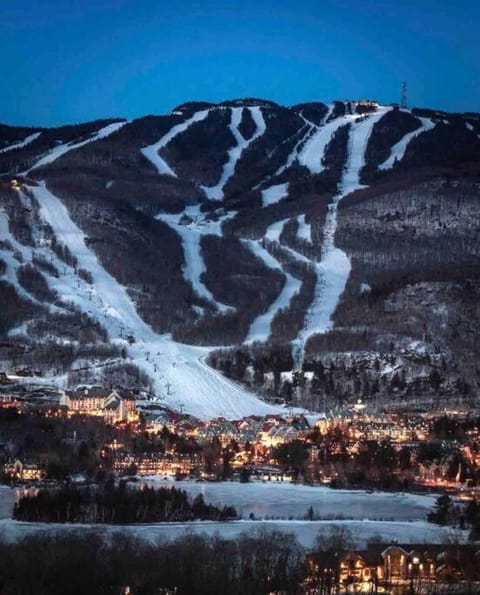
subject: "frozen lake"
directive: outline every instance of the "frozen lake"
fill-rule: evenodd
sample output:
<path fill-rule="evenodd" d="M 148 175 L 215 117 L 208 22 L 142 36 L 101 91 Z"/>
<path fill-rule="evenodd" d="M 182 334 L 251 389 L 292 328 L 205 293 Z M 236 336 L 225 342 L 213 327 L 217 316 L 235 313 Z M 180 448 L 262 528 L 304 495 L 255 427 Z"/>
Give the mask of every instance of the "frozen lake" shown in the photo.
<path fill-rule="evenodd" d="M 287 484 L 263 483 L 240 484 L 235 482 L 213 483 L 175 482 L 149 478 L 147 482 L 153 486 L 172 485 L 185 490 L 193 497 L 202 492 L 207 502 L 220 505 L 233 504 L 245 519 L 252 511 L 257 519 L 264 517 L 301 517 L 311 505 L 321 517 L 345 517 L 354 520 L 322 520 L 316 521 L 294 520 L 244 520 L 225 523 L 215 522 L 165 523 L 119 526 L 29 523 L 14 521 L 9 518 L 15 499 L 15 491 L 0 485 L 0 536 L 9 541 L 20 539 L 24 536 L 46 532 L 69 531 L 95 531 L 110 537 L 120 531 L 152 541 L 176 538 L 190 532 L 233 538 L 244 532 L 267 528 L 293 533 L 304 547 L 311 547 L 318 532 L 334 525 L 346 526 L 351 529 L 360 547 L 373 536 L 379 535 L 386 541 L 420 543 L 424 542 L 439 543 L 453 537 L 466 538 L 466 534 L 453 533 L 452 529 L 429 524 L 425 521 L 425 517 L 435 501 L 435 497 L 398 493 L 371 493 Z"/>
<path fill-rule="evenodd" d="M 144 480 L 149 486 L 156 487 L 171 485 L 184 490 L 193 498 L 201 493 L 207 503 L 218 505 L 233 505 L 242 518 L 247 519 L 252 512 L 256 519 L 274 518 L 289 519 L 301 519 L 312 506 L 316 516 L 322 520 L 337 519 L 406 521 L 425 520 L 428 513 L 433 507 L 436 497 L 429 495 L 419 495 L 404 493 L 373 492 L 342 490 L 333 490 L 327 487 L 316 487 L 270 482 L 254 482 L 243 484 L 236 482 L 221 482 L 217 483 L 184 481 L 178 482 L 151 477 Z"/>

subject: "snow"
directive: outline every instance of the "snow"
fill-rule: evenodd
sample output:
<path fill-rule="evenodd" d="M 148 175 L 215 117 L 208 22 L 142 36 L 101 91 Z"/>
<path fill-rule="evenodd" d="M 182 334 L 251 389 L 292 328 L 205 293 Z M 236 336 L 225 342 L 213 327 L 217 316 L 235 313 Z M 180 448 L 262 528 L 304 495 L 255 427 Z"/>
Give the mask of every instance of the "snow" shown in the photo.
<path fill-rule="evenodd" d="M 90 143 L 106 137 L 121 129 L 127 122 L 123 121 L 107 125 L 99 130 L 86 140 L 79 142 L 72 142 L 58 145 L 47 153 L 44 157 L 40 158 L 26 173 L 28 173 L 37 168 L 51 163 L 66 153 L 84 146 Z"/>
<path fill-rule="evenodd" d="M 365 546 L 369 539 L 379 535 L 387 542 L 396 541 L 402 543 L 442 543 L 453 536 L 453 529 L 428 523 L 423 518 L 432 497 L 403 494 L 370 494 L 282 484 L 262 483 L 249 484 L 227 483 L 212 484 L 185 482 L 176 482 L 176 487 L 187 490 L 191 495 L 202 492 L 208 502 L 234 504 L 245 513 L 249 511 L 275 516 L 287 511 L 296 516 L 302 516 L 310 505 L 326 516 L 333 511 L 340 510 L 341 514 L 359 518 L 355 520 L 335 520 L 315 521 L 293 520 L 213 522 L 165 523 L 117 526 L 19 522 L 9 519 L 16 493 L 8 487 L 0 487 L 0 532 L 4 541 L 11 543 L 30 535 L 53 533 L 83 532 L 88 533 L 94 531 L 106 539 L 122 533 L 152 542 L 174 539 L 192 533 L 214 536 L 218 534 L 227 539 L 233 539 L 244 533 L 263 529 L 278 530 L 294 534 L 302 545 L 307 548 L 312 547 L 318 534 L 334 526 L 346 527 L 351 531 L 359 547 Z M 392 521 L 364 520 L 372 516 L 384 516 L 396 519 Z M 466 540 L 467 532 L 454 532 L 461 541 Z M 362 502 L 366 507 L 367 515 L 361 511 Z"/>
<path fill-rule="evenodd" d="M 42 184 L 29 188 L 39 203 L 41 218 L 51 226 L 58 240 L 66 245 L 77 259 L 79 267 L 89 270 L 93 278 L 93 285 L 89 285 L 67 271 L 58 282 L 63 284 L 63 293 L 105 328 L 111 340 L 125 347 L 131 360 L 152 378 L 154 392 L 163 399 L 161 403 L 177 410 L 182 410 L 201 419 L 208 419 L 221 415 L 230 419 L 238 419 L 252 414 L 261 415 L 284 412 L 285 408 L 267 404 L 241 386 L 227 379 L 206 364 L 205 359 L 212 348 L 186 345 L 173 341 L 169 335 L 158 335 L 140 318 L 125 288 L 105 270 L 92 250 L 86 245 L 84 234 L 71 219 L 64 204 Z M 135 343 L 131 347 L 125 339 L 130 335 L 135 336 Z"/>
<path fill-rule="evenodd" d="M 158 141 L 152 145 L 145 147 L 141 149 L 142 154 L 154 165 L 160 175 L 168 175 L 173 177 L 177 177 L 177 175 L 169 166 L 163 158 L 159 155 L 159 151 L 178 135 L 184 132 L 193 124 L 202 121 L 207 117 L 209 110 L 201 110 L 185 121 L 175 126 Z"/>
<path fill-rule="evenodd" d="M 265 238 L 271 241 L 276 242 L 280 242 L 280 237 L 282 232 L 285 225 L 290 219 L 286 218 L 278 221 L 270 225 L 267 229 L 265 233 Z"/>
<path fill-rule="evenodd" d="M 326 147 L 331 140 L 334 134 L 338 129 L 354 120 L 356 116 L 344 116 L 333 120 L 318 128 L 314 134 L 308 139 L 298 156 L 299 163 L 304 166 L 313 174 L 320 174 L 325 168 L 322 163 L 322 159 L 324 155 Z"/>
<path fill-rule="evenodd" d="M 206 270 L 206 268 L 201 251 L 201 242 L 202 232 L 171 221 L 172 216 L 164 216 L 160 214 L 156 218 L 162 220 L 175 230 L 181 238 L 185 261 L 183 269 L 183 274 L 186 281 L 191 284 L 196 294 L 212 303 L 219 311 L 224 312 L 231 311 L 232 307 L 217 301 L 211 292 L 202 281 L 201 277 Z"/>
<path fill-rule="evenodd" d="M 370 293 L 371 291 L 371 287 L 368 283 L 362 282 L 360 286 L 360 293 L 363 294 Z"/>
<path fill-rule="evenodd" d="M 41 134 L 41 132 L 36 132 L 26 137 L 24 140 L 9 146 L 0 149 L 0 153 L 4 153 L 10 151 L 20 148 L 21 148 L 29 144 L 38 138 Z"/>
<path fill-rule="evenodd" d="M 268 188 L 262 191 L 262 206 L 265 207 L 279 202 L 284 198 L 288 196 L 288 183 L 284 183 L 271 186 Z"/>
<path fill-rule="evenodd" d="M 298 226 L 297 233 L 297 238 L 306 242 L 312 245 L 311 225 L 306 223 L 305 214 L 304 214 L 297 217 Z"/>
<path fill-rule="evenodd" d="M 94 532 L 110 539 L 120 534 L 134 536 L 151 543 L 166 540 L 172 540 L 188 535 L 195 534 L 211 536 L 219 535 L 225 539 L 236 539 L 242 534 L 262 530 L 275 530 L 294 534 L 302 546 L 306 548 L 312 547 L 319 532 L 323 532 L 334 526 L 348 527 L 359 547 L 365 546 L 372 537 L 381 536 L 385 542 L 414 543 L 443 543 L 452 538 L 452 530 L 446 527 L 430 524 L 425 521 L 405 522 L 349 521 L 248 521 L 216 522 L 202 521 L 186 523 L 167 523 L 132 525 L 90 525 L 47 523 L 31 523 L 8 520 L 0 520 L 0 530 L 3 540 L 12 543 L 27 536 L 60 532 L 65 533 Z M 466 531 L 453 534 L 462 541 L 467 541 Z"/>
<path fill-rule="evenodd" d="M 311 506 L 315 514 L 323 519 L 333 519 L 342 518 L 350 520 L 415 521 L 424 520 L 435 504 L 436 495 L 420 495 L 402 492 L 393 493 L 387 492 L 369 492 L 358 490 L 336 490 L 326 487 L 301 485 L 272 481 L 252 481 L 243 485 L 233 481 L 213 483 L 189 481 L 177 482 L 156 477 L 148 477 L 143 480 L 152 487 L 175 486 L 186 491 L 192 499 L 201 493 L 207 503 L 218 506 L 233 505 L 242 518 L 248 518 L 252 512 L 256 519 L 263 520 L 273 517 L 286 519 L 291 518 L 301 518 Z"/>
<path fill-rule="evenodd" d="M 32 261 L 32 252 L 31 248 L 23 245 L 18 242 L 11 233 L 9 227 L 9 220 L 6 213 L 0 211 L 0 241 L 6 242 L 10 245 L 14 252 L 12 252 L 7 249 L 3 249 L 0 254 L 0 258 L 5 262 L 6 266 L 5 273 L 1 276 L 2 280 L 10 284 L 15 290 L 18 296 L 23 299 L 42 307 L 44 307 L 51 311 L 57 311 L 60 309 L 56 306 L 42 303 L 34 296 L 27 291 L 19 282 L 17 276 L 18 270 L 23 264 Z"/>
<path fill-rule="evenodd" d="M 302 116 L 301 116 L 306 124 L 307 130 L 298 141 L 289 155 L 285 164 L 283 165 L 275 172 L 274 177 L 279 175 L 291 166 L 298 157 L 299 152 L 301 147 L 308 137 L 309 138 L 313 131 L 317 130 L 319 128 L 307 120 Z"/>
<path fill-rule="evenodd" d="M 420 126 L 415 130 L 406 134 L 403 138 L 392 147 L 390 155 L 386 161 L 379 165 L 379 170 L 386 170 L 392 168 L 396 161 L 402 160 L 409 144 L 414 138 L 423 133 L 434 128 L 435 124 L 433 121 L 428 118 L 418 118 L 420 121 Z"/>
<path fill-rule="evenodd" d="M 265 342 L 269 339 L 271 332 L 271 324 L 276 315 L 280 310 L 288 308 L 294 296 L 300 292 L 301 288 L 301 281 L 283 270 L 281 263 L 274 258 L 262 245 L 261 241 L 247 240 L 242 241 L 254 254 L 262 260 L 267 267 L 281 271 L 285 277 L 285 282 L 280 292 L 274 301 L 270 305 L 266 312 L 257 317 L 252 323 L 244 343 L 251 343 L 256 341 Z"/>
<path fill-rule="evenodd" d="M 236 143 L 228 152 L 228 160 L 224 167 L 218 183 L 214 186 L 210 187 L 202 186 L 202 188 L 209 200 L 214 200 L 219 201 L 223 200 L 223 189 L 228 180 L 232 177 L 237 163 L 248 146 L 263 134 L 267 128 L 260 107 L 247 107 L 256 125 L 256 130 L 252 137 L 248 140 L 244 138 L 239 129 L 241 122 L 244 108 L 231 108 L 231 121 L 229 127 L 235 139 Z"/>
<path fill-rule="evenodd" d="M 337 212 L 339 203 L 347 194 L 363 187 L 360 183 L 360 173 L 365 164 L 365 152 L 374 124 L 380 120 L 391 108 L 382 107 L 372 115 L 351 120 L 346 164 L 339 185 L 339 192 L 333 199 L 329 206 L 324 227 L 324 237 L 321 249 L 321 260 L 316 265 L 317 280 L 313 299 L 306 313 L 304 324 L 297 337 L 292 343 L 292 351 L 296 367 L 300 368 L 303 362 L 305 344 L 312 335 L 325 333 L 333 327 L 333 315 L 346 285 L 351 269 L 351 263 L 345 252 L 335 246 L 334 239 L 337 226 Z M 343 119 L 339 118 L 333 122 Z"/>
<path fill-rule="evenodd" d="M 381 107 L 372 115 L 365 118 L 361 118 L 352 124 L 349 140 L 347 161 L 340 185 L 340 193 L 342 198 L 347 194 L 366 186 L 360 184 L 360 175 L 361 171 L 365 165 L 365 154 L 369 139 L 374 126 L 385 114 L 389 112 L 392 108 Z"/>

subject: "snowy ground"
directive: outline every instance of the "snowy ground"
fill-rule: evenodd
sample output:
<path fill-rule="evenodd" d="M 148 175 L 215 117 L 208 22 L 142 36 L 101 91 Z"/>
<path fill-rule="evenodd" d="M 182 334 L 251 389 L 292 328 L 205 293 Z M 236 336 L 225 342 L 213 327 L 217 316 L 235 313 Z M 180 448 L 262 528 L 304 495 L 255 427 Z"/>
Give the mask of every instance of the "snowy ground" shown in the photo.
<path fill-rule="evenodd" d="M 157 487 L 171 485 L 184 490 L 193 498 L 201 493 L 207 502 L 218 506 L 233 505 L 244 519 L 253 513 L 256 519 L 265 519 L 272 516 L 284 519 L 301 518 L 311 506 L 319 517 L 327 519 L 343 518 L 356 520 L 409 521 L 423 521 L 434 506 L 436 497 L 431 495 L 420 495 L 405 493 L 367 492 L 363 491 L 335 490 L 325 487 L 297 485 L 279 482 L 252 482 L 245 484 L 234 482 L 221 482 L 217 483 L 188 481 L 178 482 L 153 477 L 143 480 L 150 485 Z"/>
<path fill-rule="evenodd" d="M 284 198 L 288 196 L 288 183 L 284 183 L 271 186 L 266 189 L 262 191 L 262 206 L 265 207 L 279 202 Z"/>
<path fill-rule="evenodd" d="M 179 134 L 185 132 L 192 124 L 204 120 L 207 116 L 210 110 L 204 110 L 197 112 L 190 118 L 174 127 L 158 141 L 152 145 L 140 149 L 142 153 L 155 167 L 160 175 L 169 175 L 173 177 L 177 177 L 176 173 L 172 170 L 163 158 L 159 154 L 160 149 L 164 147 Z"/>
<path fill-rule="evenodd" d="M 80 142 L 75 142 L 75 141 L 58 145 L 52 149 L 35 163 L 26 173 L 27 174 L 33 170 L 40 167 L 51 163 L 69 151 L 80 148 L 87 144 L 106 137 L 117 131 L 127 123 L 126 121 L 122 121 L 105 126 L 99 130 L 87 139 Z"/>
<path fill-rule="evenodd" d="M 390 155 L 386 161 L 379 166 L 379 169 L 384 170 L 391 169 L 396 161 L 400 161 L 402 159 L 411 140 L 422 133 L 432 129 L 436 124 L 427 118 L 423 118 L 417 117 L 420 122 L 420 126 L 415 130 L 406 134 L 403 138 L 392 147 Z"/>
<path fill-rule="evenodd" d="M 316 536 L 334 526 L 345 526 L 352 532 L 359 547 L 365 546 L 369 539 L 380 536 L 385 542 L 416 543 L 442 543 L 454 539 L 466 540 L 466 532 L 455 532 L 448 528 L 430 524 L 425 521 L 405 522 L 341 521 L 251 521 L 215 522 L 203 521 L 187 523 L 160 523 L 156 524 L 116 526 L 108 525 L 96 525 L 30 523 L 7 520 L 0 520 L 0 535 L 6 542 L 12 542 L 27 536 L 49 533 L 70 532 L 75 533 L 92 531 L 111 538 L 120 533 L 135 536 L 153 542 L 164 540 L 170 540 L 193 533 L 212 536 L 217 535 L 227 539 L 234 539 L 243 533 L 261 530 L 278 530 L 295 535 L 303 547 L 308 548 L 313 546 Z"/>
<path fill-rule="evenodd" d="M 252 414 L 265 415 L 269 413 L 284 412 L 284 408 L 267 404 L 240 385 L 228 380 L 205 364 L 204 360 L 211 348 L 191 346 L 174 342 L 169 336 L 156 334 L 139 316 L 125 288 L 116 281 L 102 266 L 93 252 L 86 246 L 84 234 L 71 219 L 64 204 L 43 185 L 30 188 L 41 207 L 40 215 L 52 228 L 57 238 L 66 245 L 77 259 L 79 268 L 87 269 L 93 277 L 93 286 L 83 282 L 67 268 L 57 281 L 56 288 L 62 299 L 72 301 L 100 323 L 107 331 L 112 340 L 125 346 L 131 359 L 151 376 L 156 394 L 162 397 L 164 403 L 172 408 L 185 411 L 202 419 L 206 419 L 222 415 L 231 419 L 237 419 Z M 126 338 L 132 334 L 137 341 L 131 346 L 127 345 Z"/>
<path fill-rule="evenodd" d="M 310 244 L 312 243 L 311 229 L 311 225 L 306 223 L 305 215 L 301 215 L 297 217 L 298 227 L 297 234 L 297 238 L 306 242 Z"/>
<path fill-rule="evenodd" d="M 10 145 L 1 149 L 0 148 L 0 153 L 3 153 L 20 148 L 21 148 L 29 144 L 38 138 L 41 134 L 41 132 L 37 132 L 30 135 L 29 135 L 23 140 L 12 145 Z"/>
<path fill-rule="evenodd" d="M 244 484 L 232 483 L 206 484 L 190 482 L 180 482 L 175 485 L 186 490 L 193 496 L 201 492 L 208 502 L 234 504 L 242 514 L 253 512 L 259 517 L 263 514 L 282 517 L 284 513 L 300 516 L 308 506 L 319 507 L 333 515 L 339 510 L 345 515 L 351 516 L 355 520 L 337 520 L 315 521 L 293 520 L 256 521 L 244 520 L 224 523 L 218 522 L 163 523 L 132 526 L 90 525 L 31 523 L 14 521 L 9 518 L 16 493 L 8 487 L 0 486 L 0 535 L 7 541 L 15 541 L 25 536 L 50 532 L 84 532 L 93 531 L 111 537 L 118 533 L 134 535 L 149 541 L 172 539 L 192 532 L 210 535 L 218 534 L 226 538 L 234 538 L 243 533 L 265 528 L 279 530 L 295 534 L 302 545 L 307 548 L 312 546 L 318 533 L 332 526 L 346 526 L 351 530 L 360 547 L 371 537 L 380 535 L 386 542 L 393 541 L 419 543 L 440 543 L 453 538 L 466 539 L 466 532 L 460 532 L 428 523 L 422 519 L 433 499 L 429 496 L 417 496 L 405 494 L 367 494 L 363 492 L 334 491 L 327 488 L 313 488 L 283 484 Z M 396 519 L 384 521 L 364 519 L 381 516 Z M 171 483 L 154 481 L 156 486 Z"/>
<path fill-rule="evenodd" d="M 221 222 L 199 225 L 196 223 L 186 226 L 178 223 L 182 215 L 159 214 L 156 218 L 166 223 L 176 231 L 181 238 L 185 261 L 183 272 L 185 280 L 191 284 L 197 295 L 211 302 L 221 312 L 231 311 L 232 307 L 217 301 L 211 292 L 203 282 L 201 278 L 206 269 L 203 257 L 201 251 L 201 236 L 210 233 L 214 235 L 221 235 Z M 228 216 L 223 218 L 224 221 Z"/>
<path fill-rule="evenodd" d="M 244 244 L 258 257 L 262 260 L 267 267 L 281 271 L 285 277 L 285 281 L 281 291 L 265 312 L 256 318 L 251 325 L 244 343 L 251 343 L 255 341 L 265 342 L 269 339 L 271 332 L 271 325 L 274 318 L 278 311 L 282 309 L 288 308 L 294 296 L 300 292 L 301 286 L 301 281 L 284 270 L 280 262 L 269 253 L 262 245 L 262 241 L 248 240 L 243 240 Z"/>
<path fill-rule="evenodd" d="M 346 254 L 335 245 L 335 234 L 337 226 L 338 205 L 344 196 L 363 187 L 360 183 L 360 173 L 365 164 L 365 151 L 374 126 L 391 108 L 381 108 L 369 117 L 347 116 L 335 120 L 329 124 L 333 124 L 345 118 L 350 118 L 350 124 L 347 160 L 339 186 L 339 192 L 330 204 L 325 222 L 323 243 L 321 249 L 321 261 L 316 265 L 317 279 L 314 296 L 305 317 L 304 325 L 296 339 L 292 344 L 292 351 L 296 367 L 301 368 L 303 361 L 305 344 L 312 335 L 326 333 L 333 325 L 332 318 L 345 287 L 351 270 L 351 264 Z M 325 141 L 324 135 L 317 139 L 307 152 L 309 167 L 314 167 L 314 150 L 327 146 L 319 141 Z M 339 127 L 335 128 L 331 127 L 332 133 Z"/>
<path fill-rule="evenodd" d="M 219 180 L 216 185 L 211 187 L 201 186 L 209 200 L 215 200 L 219 201 L 223 199 L 223 188 L 234 172 L 237 163 L 245 149 L 265 132 L 266 126 L 260 107 L 250 107 L 248 108 L 231 108 L 231 121 L 229 127 L 235 139 L 236 143 L 228 152 L 228 160 L 224 167 Z M 242 119 L 243 109 L 248 109 L 256 125 L 256 130 L 251 138 L 245 139 L 239 129 Z"/>

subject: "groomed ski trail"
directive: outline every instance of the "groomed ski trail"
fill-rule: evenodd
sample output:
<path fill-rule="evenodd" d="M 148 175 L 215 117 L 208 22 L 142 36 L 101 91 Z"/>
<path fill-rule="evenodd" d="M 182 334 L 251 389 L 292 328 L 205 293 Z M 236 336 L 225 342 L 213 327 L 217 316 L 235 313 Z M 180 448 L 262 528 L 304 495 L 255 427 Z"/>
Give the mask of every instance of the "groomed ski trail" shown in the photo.
<path fill-rule="evenodd" d="M 125 288 L 104 269 L 97 257 L 86 244 L 84 234 L 71 219 L 65 205 L 42 184 L 29 187 L 40 206 L 40 215 L 52 228 L 58 240 L 64 243 L 78 260 L 78 266 L 89 271 L 93 278 L 93 285 L 83 284 L 71 288 L 73 292 L 92 292 L 91 296 L 79 296 L 77 303 L 88 303 L 88 314 L 105 327 L 111 340 L 127 349 L 129 359 L 153 378 L 155 393 L 162 396 L 164 405 L 189 413 L 202 419 L 208 419 L 221 415 L 230 419 L 238 419 L 244 416 L 286 412 L 284 408 L 267 404 L 239 385 L 227 379 L 204 362 L 212 348 L 193 346 L 177 343 L 167 335 L 158 335 L 140 318 Z M 135 344 L 129 345 L 125 339 L 128 334 L 135 338 Z"/>
<path fill-rule="evenodd" d="M 365 164 L 365 152 L 373 127 L 391 108 L 380 107 L 377 112 L 367 117 L 363 116 L 347 116 L 337 120 L 351 119 L 351 126 L 349 136 L 347 159 L 339 185 L 339 192 L 333 199 L 328 208 L 324 229 L 324 237 L 321 249 L 321 257 L 320 262 L 316 264 L 317 281 L 313 300 L 306 313 L 303 327 L 297 337 L 292 343 L 292 351 L 295 368 L 300 370 L 303 365 L 305 346 L 309 338 L 315 334 L 324 334 L 333 327 L 333 315 L 346 285 L 351 269 L 351 263 L 346 253 L 335 245 L 335 234 L 337 227 L 338 204 L 348 194 L 364 187 L 360 182 L 360 173 Z"/>

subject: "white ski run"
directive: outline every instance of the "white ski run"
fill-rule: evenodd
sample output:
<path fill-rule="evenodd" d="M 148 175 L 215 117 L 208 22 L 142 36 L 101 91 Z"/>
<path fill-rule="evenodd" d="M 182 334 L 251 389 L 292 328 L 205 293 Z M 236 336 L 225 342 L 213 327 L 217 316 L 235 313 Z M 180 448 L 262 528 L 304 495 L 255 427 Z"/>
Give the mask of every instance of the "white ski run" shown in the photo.
<path fill-rule="evenodd" d="M 47 165 L 53 162 L 66 153 L 84 146 L 90 143 L 106 137 L 117 131 L 125 125 L 128 121 L 122 121 L 107 125 L 99 130 L 87 139 L 79 142 L 73 141 L 69 143 L 63 143 L 58 145 L 52 149 L 35 163 L 30 169 L 25 172 L 27 174 L 33 170 L 45 165 Z"/>
<path fill-rule="evenodd" d="M 4 153 L 10 151 L 20 148 L 24 147 L 32 142 L 38 138 L 41 134 L 41 132 L 36 132 L 26 137 L 24 140 L 9 146 L 0 149 L 0 153 Z"/>
<path fill-rule="evenodd" d="M 247 108 L 237 107 L 231 109 L 231 121 L 229 127 L 237 144 L 230 148 L 228 152 L 228 160 L 224 166 L 222 173 L 218 182 L 215 186 L 207 187 L 202 185 L 202 189 L 209 200 L 222 201 L 224 196 L 223 190 L 226 183 L 234 173 L 236 165 L 243 153 L 251 143 L 261 136 L 266 131 L 266 125 L 260 107 L 251 107 Z M 256 125 L 256 130 L 252 137 L 248 140 L 244 138 L 239 129 L 241 122 L 244 109 L 248 109 Z"/>
<path fill-rule="evenodd" d="M 125 288 L 105 270 L 92 250 L 86 245 L 84 234 L 71 219 L 65 205 L 42 184 L 29 187 L 40 206 L 40 217 L 51 226 L 58 240 L 66 245 L 78 262 L 78 267 L 88 270 L 94 279 L 92 285 L 83 282 L 77 277 L 66 275 L 61 277 L 65 292 L 62 298 L 68 297 L 107 329 L 110 339 L 128 350 L 128 358 L 152 377 L 156 394 L 160 396 L 164 404 L 174 409 L 187 412 L 202 419 L 207 419 L 221 415 L 232 420 L 253 414 L 260 415 L 284 412 L 284 407 L 269 405 L 241 386 L 227 379 L 203 362 L 211 348 L 191 346 L 174 342 L 169 335 L 160 335 L 154 332 L 139 316 Z M 132 346 L 127 343 L 126 337 L 131 335 L 135 340 Z"/>
<path fill-rule="evenodd" d="M 194 224 L 188 225 L 183 225 L 178 222 L 183 214 L 179 215 L 158 214 L 156 218 L 169 225 L 181 238 L 185 261 L 183 269 L 183 274 L 186 281 L 191 284 L 195 292 L 199 296 L 209 301 L 221 312 L 232 311 L 232 307 L 217 301 L 211 292 L 206 286 L 201 279 L 202 274 L 207 270 L 201 252 L 201 239 L 202 235 L 206 235 L 209 229 L 208 225 L 202 226 Z M 221 223 L 217 222 L 213 224 L 219 228 L 214 228 L 209 232 L 213 235 L 221 235 Z"/>
<path fill-rule="evenodd" d="M 178 135 L 186 131 L 194 123 L 202 121 L 207 117 L 209 110 L 204 110 L 197 112 L 190 118 L 181 123 L 176 125 L 157 142 L 141 149 L 142 154 L 154 165 L 160 175 L 168 175 L 173 177 L 177 177 L 177 175 L 170 167 L 163 158 L 159 155 L 159 151 Z"/>
<path fill-rule="evenodd" d="M 262 245 L 262 240 L 243 240 L 243 243 L 258 257 L 262 260 L 267 267 L 278 270 L 285 276 L 285 282 L 280 292 L 274 301 L 270 305 L 266 312 L 257 317 L 250 326 L 248 334 L 244 342 L 248 344 L 254 342 L 267 342 L 271 333 L 271 324 L 277 313 L 282 309 L 288 308 L 294 296 L 298 294 L 301 288 L 301 281 L 294 277 L 284 270 L 280 262 L 273 257 Z"/>
<path fill-rule="evenodd" d="M 406 134 L 406 135 L 391 148 L 391 153 L 387 160 L 378 166 L 380 170 L 384 170 L 391 169 L 396 162 L 402 160 L 409 144 L 414 138 L 423 133 L 434 128 L 435 124 L 432 120 L 428 118 L 419 117 L 416 119 L 420 120 L 420 126 L 415 130 Z"/>
<path fill-rule="evenodd" d="M 324 228 L 324 237 L 321 249 L 321 257 L 320 262 L 315 264 L 317 279 L 314 297 L 311 304 L 306 313 L 304 325 L 296 339 L 292 343 L 292 350 L 295 368 L 301 369 L 303 363 L 305 344 L 313 334 L 323 334 L 333 327 L 333 322 L 332 318 L 345 287 L 351 270 L 350 260 L 344 252 L 336 246 L 334 241 L 337 224 L 337 215 L 338 205 L 344 196 L 363 187 L 360 183 L 360 173 L 365 164 L 365 152 L 373 127 L 391 108 L 380 107 L 377 112 L 369 116 L 347 116 L 351 123 L 346 164 L 339 185 L 339 192 L 333 199 L 329 206 Z M 313 154 L 309 155 L 313 164 Z M 338 118 L 342 121 L 346 118 Z"/>

